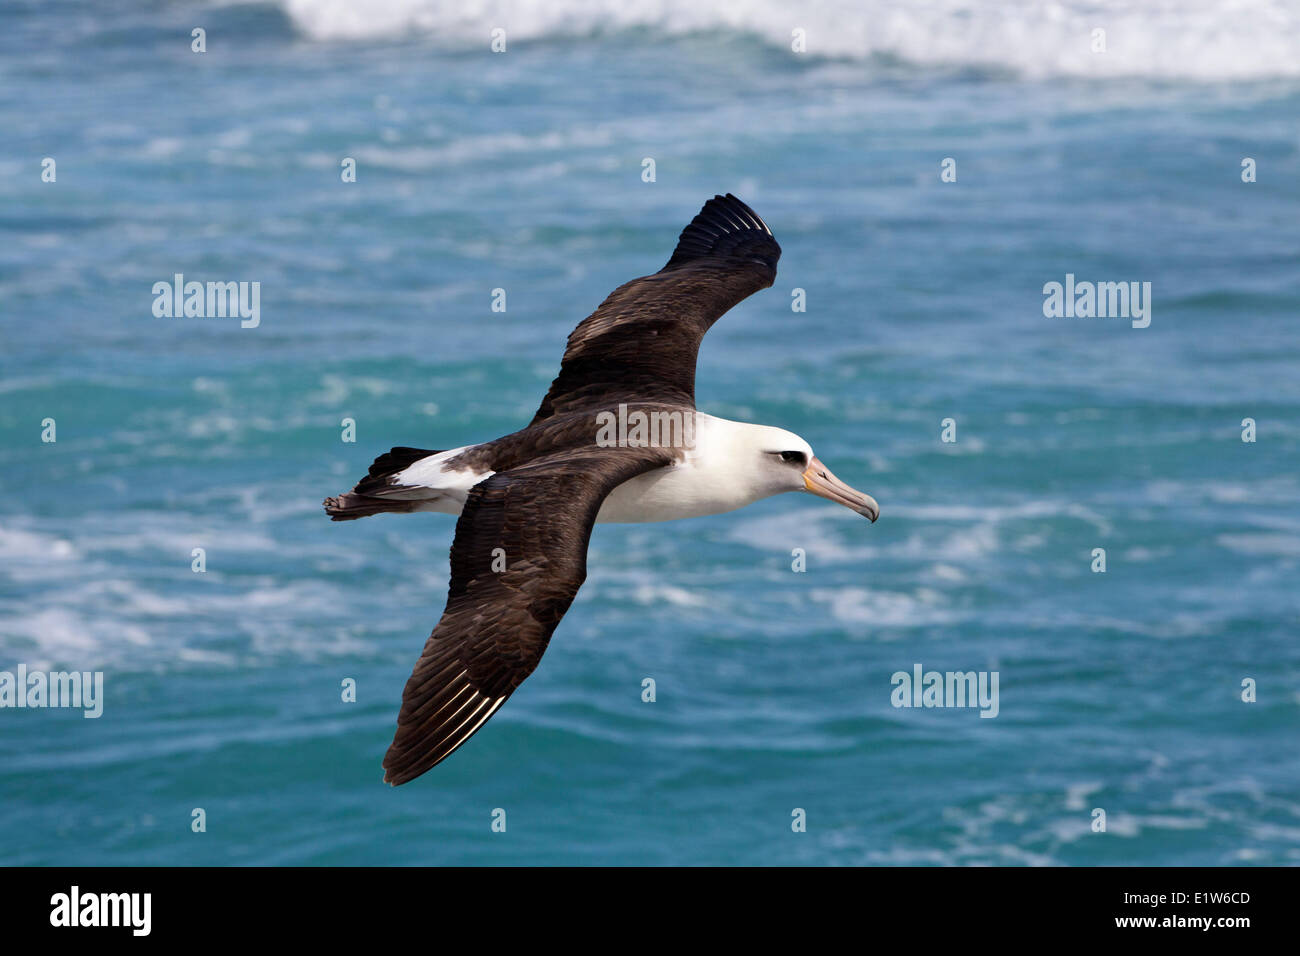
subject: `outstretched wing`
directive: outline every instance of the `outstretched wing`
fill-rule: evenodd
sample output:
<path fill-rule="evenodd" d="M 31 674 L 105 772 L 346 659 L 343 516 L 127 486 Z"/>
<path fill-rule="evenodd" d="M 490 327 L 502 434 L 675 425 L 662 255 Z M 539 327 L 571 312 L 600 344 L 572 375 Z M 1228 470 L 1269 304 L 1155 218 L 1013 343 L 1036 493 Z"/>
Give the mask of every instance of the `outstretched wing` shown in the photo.
<path fill-rule="evenodd" d="M 397 732 L 384 760 L 385 780 L 396 785 L 414 779 L 447 757 L 483 725 L 538 664 L 552 634 L 585 578 L 587 541 L 601 504 L 610 491 L 633 476 L 672 463 L 672 454 L 664 450 L 586 447 L 551 455 L 485 479 L 472 489 L 458 522 L 451 552 L 451 579 L 447 605 L 405 687 Z"/>
<path fill-rule="evenodd" d="M 607 408 L 621 401 L 652 401 L 693 407 L 696 358 L 701 339 L 718 318 L 748 296 L 773 284 L 781 250 L 767 226 L 746 204 L 729 194 L 712 198 L 682 233 L 670 261 L 658 272 L 621 285 L 570 335 L 559 375 L 555 379 L 531 424 L 597 404 Z"/>

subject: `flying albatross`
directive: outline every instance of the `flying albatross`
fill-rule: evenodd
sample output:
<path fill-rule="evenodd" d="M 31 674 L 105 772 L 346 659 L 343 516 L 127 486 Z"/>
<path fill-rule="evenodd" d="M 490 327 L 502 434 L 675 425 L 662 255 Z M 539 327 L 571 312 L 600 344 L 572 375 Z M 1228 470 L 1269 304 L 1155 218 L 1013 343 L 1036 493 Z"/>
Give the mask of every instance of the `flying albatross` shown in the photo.
<path fill-rule="evenodd" d="M 396 734 L 383 762 L 386 782 L 396 785 L 412 780 L 445 759 L 479 729 L 536 668 L 556 627 L 585 579 L 588 542 L 595 522 L 652 522 L 727 512 L 782 492 L 807 491 L 851 508 L 874 522 L 879 512 L 876 501 L 837 479 L 801 437 L 779 428 L 724 420 L 695 411 L 695 363 L 702 338 L 717 319 L 749 295 L 773 285 L 781 250 L 768 227 L 746 204 L 729 194 L 712 198 L 682 232 L 672 256 L 662 270 L 619 286 L 569 337 L 559 373 L 527 428 L 489 442 L 443 451 L 398 447 L 378 457 L 352 491 L 324 500 L 325 511 L 337 522 L 388 512 L 442 512 L 459 515 L 450 555 L 451 574 L 447 604 L 405 686 Z"/>

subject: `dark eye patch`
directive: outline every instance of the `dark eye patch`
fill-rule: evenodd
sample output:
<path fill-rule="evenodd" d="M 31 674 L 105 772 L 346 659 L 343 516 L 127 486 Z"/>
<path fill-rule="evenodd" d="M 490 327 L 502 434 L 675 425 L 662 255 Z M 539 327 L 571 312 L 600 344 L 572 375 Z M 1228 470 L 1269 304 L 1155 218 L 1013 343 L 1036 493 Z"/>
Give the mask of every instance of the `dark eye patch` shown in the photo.
<path fill-rule="evenodd" d="M 793 463 L 797 463 L 802 464 L 806 462 L 806 458 L 803 452 L 799 451 L 783 451 L 779 453 L 783 461 Z"/>

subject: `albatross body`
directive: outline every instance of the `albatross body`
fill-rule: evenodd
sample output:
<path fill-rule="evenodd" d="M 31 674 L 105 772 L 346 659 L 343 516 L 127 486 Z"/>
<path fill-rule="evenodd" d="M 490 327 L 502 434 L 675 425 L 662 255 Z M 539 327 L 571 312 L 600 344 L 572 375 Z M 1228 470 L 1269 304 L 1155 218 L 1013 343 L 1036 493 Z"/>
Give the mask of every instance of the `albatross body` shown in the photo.
<path fill-rule="evenodd" d="M 731 194 L 712 198 L 682 233 L 671 260 L 661 270 L 618 287 L 570 336 L 559 373 L 529 426 L 493 441 L 444 451 L 398 447 L 379 457 L 351 491 L 324 501 L 333 521 L 384 513 L 439 512 L 457 515 L 448 603 L 405 687 L 396 736 L 384 760 L 385 780 L 397 785 L 415 778 L 446 758 L 477 731 L 536 667 L 552 634 L 585 578 L 587 542 L 596 522 L 655 522 L 727 512 L 779 493 L 806 490 L 876 520 L 879 510 L 875 500 L 840 481 L 817 459 L 806 441 L 780 428 L 729 421 L 698 412 L 694 405 L 694 371 L 700 341 L 714 322 L 739 301 L 773 284 L 780 250 L 765 222 Z"/>

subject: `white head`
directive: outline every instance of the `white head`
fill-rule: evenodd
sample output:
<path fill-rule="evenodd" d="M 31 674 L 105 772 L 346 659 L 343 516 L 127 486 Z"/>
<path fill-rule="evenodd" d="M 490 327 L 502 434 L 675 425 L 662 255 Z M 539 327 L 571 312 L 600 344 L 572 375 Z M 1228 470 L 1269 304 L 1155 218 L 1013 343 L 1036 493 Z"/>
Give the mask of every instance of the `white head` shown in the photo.
<path fill-rule="evenodd" d="M 879 517 L 879 506 L 872 497 L 854 489 L 838 479 L 814 454 L 807 441 L 788 431 L 770 426 L 728 422 L 718 437 L 725 451 L 726 467 L 729 473 L 726 480 L 733 485 L 741 485 L 751 501 L 790 491 L 809 492 L 846 506 L 874 522 Z"/>

